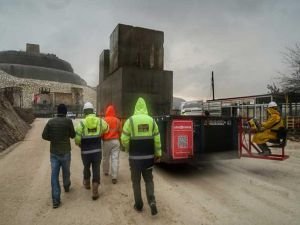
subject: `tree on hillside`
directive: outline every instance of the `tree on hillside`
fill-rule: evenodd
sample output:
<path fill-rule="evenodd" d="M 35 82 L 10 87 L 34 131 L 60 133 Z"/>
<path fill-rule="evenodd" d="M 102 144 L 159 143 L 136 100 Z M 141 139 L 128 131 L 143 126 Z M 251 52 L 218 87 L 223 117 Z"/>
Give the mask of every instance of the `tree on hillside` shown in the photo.
<path fill-rule="evenodd" d="M 296 43 L 294 48 L 287 48 L 286 51 L 283 56 L 284 57 L 284 61 L 287 65 L 288 67 L 288 71 L 284 73 L 280 72 L 280 81 L 281 89 L 285 92 L 300 92 L 300 43 Z"/>

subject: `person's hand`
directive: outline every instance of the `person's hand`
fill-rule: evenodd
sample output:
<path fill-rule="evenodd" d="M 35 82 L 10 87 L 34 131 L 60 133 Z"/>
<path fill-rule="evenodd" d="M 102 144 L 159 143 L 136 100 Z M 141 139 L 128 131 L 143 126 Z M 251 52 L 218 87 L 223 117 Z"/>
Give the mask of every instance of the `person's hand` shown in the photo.
<path fill-rule="evenodd" d="M 155 164 L 156 163 L 160 163 L 161 159 L 161 157 L 159 156 L 155 156 L 154 159 Z"/>
<path fill-rule="evenodd" d="M 125 147 L 122 145 L 120 145 L 120 150 L 123 152 L 125 152 Z"/>

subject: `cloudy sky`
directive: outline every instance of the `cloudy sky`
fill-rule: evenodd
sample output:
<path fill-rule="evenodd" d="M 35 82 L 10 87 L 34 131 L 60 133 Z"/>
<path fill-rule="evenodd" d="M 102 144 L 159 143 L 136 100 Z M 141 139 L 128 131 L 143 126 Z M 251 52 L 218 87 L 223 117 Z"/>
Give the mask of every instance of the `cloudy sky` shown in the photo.
<path fill-rule="evenodd" d="M 172 70 L 174 74 L 174 95 L 188 99 L 211 99 L 212 93 L 210 88 L 211 70 L 215 72 L 215 90 L 217 98 L 260 94 L 267 93 L 266 85 L 278 77 L 278 72 L 286 69 L 282 59 L 282 54 L 286 47 L 291 47 L 300 42 L 300 0 L 294 0 L 160 0 L 57 0 L 0 0 L 0 50 L 25 50 L 25 43 L 35 43 L 40 44 L 41 52 L 55 54 L 59 57 L 71 63 L 76 73 L 86 80 L 90 86 L 95 86 L 98 82 L 98 62 L 101 51 L 109 48 L 109 37 L 116 24 L 121 23 L 164 31 L 165 70 Z"/>

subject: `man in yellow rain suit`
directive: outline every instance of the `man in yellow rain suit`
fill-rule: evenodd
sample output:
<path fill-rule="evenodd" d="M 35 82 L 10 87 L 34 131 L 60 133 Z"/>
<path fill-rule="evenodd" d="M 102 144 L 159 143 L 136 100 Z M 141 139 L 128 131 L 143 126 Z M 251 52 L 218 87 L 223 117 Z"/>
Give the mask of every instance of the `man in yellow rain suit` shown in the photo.
<path fill-rule="evenodd" d="M 280 114 L 277 109 L 277 105 L 276 102 L 271 101 L 268 105 L 267 111 L 268 115 L 268 117 L 267 121 L 261 123 L 261 130 L 254 135 L 252 141 L 257 144 L 257 146 L 263 151 L 259 154 L 266 155 L 271 155 L 271 151 L 268 147 L 266 143 L 270 140 L 275 140 L 279 137 L 277 137 L 277 132 L 279 129 L 284 127 L 284 124 L 281 118 Z"/>

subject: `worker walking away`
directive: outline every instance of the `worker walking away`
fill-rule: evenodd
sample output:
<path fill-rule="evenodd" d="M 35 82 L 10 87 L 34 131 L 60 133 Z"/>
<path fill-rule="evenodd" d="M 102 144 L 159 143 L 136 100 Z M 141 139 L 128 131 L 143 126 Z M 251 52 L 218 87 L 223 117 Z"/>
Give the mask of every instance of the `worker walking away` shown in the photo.
<path fill-rule="evenodd" d="M 75 141 L 76 145 L 80 146 L 81 150 L 81 155 L 84 168 L 83 173 L 83 184 L 86 189 L 90 189 L 91 184 L 90 183 L 91 174 L 90 167 L 92 167 L 92 199 L 94 200 L 98 199 L 99 195 L 98 190 L 100 182 L 100 165 L 102 156 L 101 155 L 101 134 L 108 132 L 109 128 L 106 122 L 102 119 L 98 117 L 94 114 L 94 109 L 93 105 L 89 102 L 84 104 L 83 110 L 85 118 L 80 121 L 76 128 L 76 134 Z"/>
<path fill-rule="evenodd" d="M 257 144 L 257 145 L 261 150 L 260 154 L 267 156 L 272 154 L 266 143 L 271 140 L 273 140 L 273 141 L 278 139 L 278 131 L 283 128 L 284 128 L 284 124 L 281 118 L 280 114 L 277 109 L 277 105 L 276 102 L 272 101 L 268 104 L 267 113 L 268 113 L 268 117 L 267 121 L 263 122 L 262 122 L 260 130 L 253 136 L 253 140 L 252 141 Z"/>
<path fill-rule="evenodd" d="M 120 146 L 119 137 L 120 139 L 121 125 L 120 121 L 116 116 L 115 110 L 113 106 L 114 105 L 109 105 L 106 110 L 104 121 L 105 120 L 109 126 L 109 132 L 104 134 L 103 137 L 103 150 L 102 154 L 103 158 L 103 170 L 105 175 L 108 176 L 109 174 L 109 170 L 110 162 L 111 160 L 111 171 L 112 183 L 115 184 L 117 183 L 118 172 L 119 168 L 119 160 Z"/>
<path fill-rule="evenodd" d="M 42 135 L 42 138 L 50 142 L 50 151 L 51 173 L 51 180 L 52 196 L 53 208 L 56 208 L 60 206 L 61 202 L 60 198 L 61 190 L 59 182 L 59 178 L 60 168 L 62 168 L 63 185 L 65 192 L 69 192 L 70 186 L 71 185 L 70 176 L 71 150 L 70 139 L 75 137 L 75 133 L 73 124 L 70 118 L 66 118 L 67 108 L 64 104 L 59 104 L 57 110 L 57 117 L 49 120 L 44 128 Z"/>
<path fill-rule="evenodd" d="M 135 106 L 134 115 L 127 119 L 124 125 L 121 137 L 121 142 L 124 147 L 126 152 L 129 152 L 129 162 L 131 173 L 131 177 L 135 203 L 134 205 L 134 209 L 139 212 L 143 210 L 143 201 L 141 195 L 141 188 L 140 183 L 142 175 L 145 182 L 147 199 L 149 205 L 151 209 L 151 214 L 156 216 L 157 210 L 154 192 L 154 187 L 152 171 L 153 169 L 154 161 L 159 161 L 161 154 L 161 144 L 159 130 L 157 125 L 154 119 L 148 115 L 148 112 L 146 104 L 143 98 L 139 98 Z"/>

